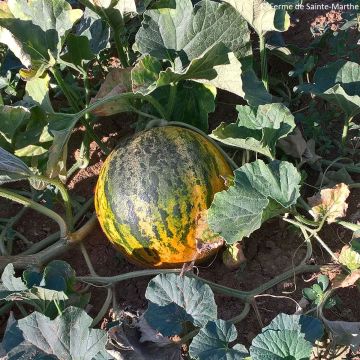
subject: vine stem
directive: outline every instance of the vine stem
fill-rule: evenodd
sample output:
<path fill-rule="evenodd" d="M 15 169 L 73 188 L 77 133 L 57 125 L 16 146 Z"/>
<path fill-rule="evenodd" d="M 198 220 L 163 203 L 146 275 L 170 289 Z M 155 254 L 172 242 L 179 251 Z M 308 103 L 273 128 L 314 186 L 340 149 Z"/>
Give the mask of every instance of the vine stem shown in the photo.
<path fill-rule="evenodd" d="M 240 314 L 228 320 L 234 324 L 238 323 L 245 319 L 249 312 L 251 307 L 249 303 L 245 303 L 244 306 L 244 308 Z"/>
<path fill-rule="evenodd" d="M 333 161 L 327 160 L 326 159 L 320 160 L 321 164 L 328 166 L 329 166 L 340 169 L 344 168 L 345 169 L 349 172 L 356 173 L 360 173 L 360 167 L 355 165 L 343 164 L 334 162 L 340 160 L 341 158 Z"/>
<path fill-rule="evenodd" d="M 268 89 L 269 91 L 268 76 L 267 55 L 266 48 L 266 40 L 264 35 L 260 34 L 259 35 L 259 42 L 260 54 L 261 68 L 261 72 L 262 80 L 267 91 Z"/>
<path fill-rule="evenodd" d="M 73 224 L 73 217 L 71 204 L 71 200 L 67 190 L 63 183 L 59 180 L 40 175 L 35 175 L 35 174 L 31 176 L 32 179 L 39 180 L 48 184 L 52 185 L 58 189 L 64 202 L 65 208 L 65 213 L 66 223 L 69 231 L 70 229 L 71 231 Z"/>
<path fill-rule="evenodd" d="M 107 97 L 108 98 L 101 99 L 91 104 L 86 108 L 80 111 L 74 115 L 74 123 L 80 119 L 88 113 L 94 110 L 99 107 L 111 102 L 122 99 L 135 99 L 144 100 L 150 103 L 157 111 L 161 117 L 161 118 L 166 119 L 167 116 L 164 108 L 156 99 L 149 95 L 145 96 L 131 92 L 124 93 L 115 95 Z"/>
<path fill-rule="evenodd" d="M 177 91 L 177 87 L 173 84 L 174 83 L 170 84 L 170 91 L 169 98 L 167 106 L 167 119 L 171 119 L 171 116 L 173 112 L 176 96 Z"/>
<path fill-rule="evenodd" d="M 91 232 L 93 227 L 96 223 L 92 217 L 89 221 L 78 230 L 68 235 L 66 225 L 62 218 L 51 210 L 34 202 L 35 206 L 34 209 L 40 212 L 45 209 L 44 214 L 49 216 L 49 212 L 54 213 L 62 222 L 65 228 L 60 230 L 60 238 L 57 242 L 45 249 L 35 254 L 26 255 L 4 256 L 0 256 L 0 270 L 4 269 L 7 264 L 12 263 L 15 269 L 24 269 L 28 267 L 38 267 L 65 252 L 80 241 L 80 233 L 83 237 L 82 240 Z M 71 241 L 72 236 L 78 241 Z M 24 198 L 27 203 L 31 200 Z M 0 196 L 2 196 L 2 189 L 0 189 Z M 89 223 L 93 225 L 89 227 Z M 66 228 L 66 232 L 62 231 Z M 18 198 L 14 201 L 20 200 Z M 29 207 L 33 207 L 30 204 Z"/>
<path fill-rule="evenodd" d="M 311 234 L 318 242 L 328 253 L 331 257 L 336 263 L 339 263 L 339 261 L 335 254 L 332 251 L 319 236 L 317 233 L 321 228 L 322 226 L 319 228 L 314 230 L 306 226 L 305 225 L 293 220 L 285 218 L 283 218 L 283 220 L 296 226 L 302 230 L 305 230 Z M 323 221 L 325 219 L 324 217 Z"/>
<path fill-rule="evenodd" d="M 97 218 L 95 212 L 88 221 L 78 230 L 74 232 L 70 233 L 68 237 L 71 244 L 75 244 L 80 242 L 92 231 L 94 227 L 97 223 Z"/>
<path fill-rule="evenodd" d="M 63 79 L 61 74 L 57 68 L 53 67 L 51 71 L 54 77 L 65 96 L 68 101 L 70 105 L 77 113 L 81 113 L 81 109 L 79 105 L 79 101 L 69 88 L 65 81 Z M 80 121 L 85 128 L 91 138 L 97 143 L 99 147 L 105 154 L 109 154 L 109 149 L 104 145 L 100 139 L 95 133 L 93 129 L 86 118 L 85 118 Z"/>
<path fill-rule="evenodd" d="M 335 254 L 332 251 L 327 245 L 318 235 L 315 231 L 313 234 L 314 237 L 317 241 L 328 253 L 336 263 L 339 263 L 339 261 Z"/>
<path fill-rule="evenodd" d="M 344 126 L 343 125 L 342 140 L 341 138 L 343 149 L 346 145 L 348 134 L 349 127 L 351 120 L 352 122 L 353 117 L 351 116 L 346 116 Z"/>
<path fill-rule="evenodd" d="M 96 317 L 94 319 L 90 327 L 93 327 L 97 325 L 103 318 L 106 314 L 111 304 L 113 296 L 112 295 L 112 290 L 111 288 L 107 288 L 107 295 L 103 305 Z"/>
<path fill-rule="evenodd" d="M 83 243 L 80 243 L 80 247 L 81 251 L 86 263 L 88 268 L 91 275 L 92 276 L 98 276 L 98 275 L 94 269 L 93 265 L 92 264 L 91 260 L 87 251 Z"/>
<path fill-rule="evenodd" d="M 56 232 L 52 234 L 51 234 L 45 238 L 38 242 L 34 244 L 28 249 L 21 253 L 20 255 L 29 255 L 34 254 L 42 250 L 53 243 L 55 241 L 60 238 L 60 232 Z M 85 203 L 79 211 L 74 217 L 74 225 L 80 220 L 93 204 L 93 197 L 92 197 Z"/>
<path fill-rule="evenodd" d="M 311 242 L 307 241 L 308 251 L 303 261 L 296 267 L 290 269 L 258 287 L 250 291 L 243 291 L 217 284 L 204 278 L 199 277 L 192 273 L 187 272 L 185 276 L 196 278 L 210 286 L 213 291 L 220 293 L 223 295 L 235 297 L 240 299 L 245 302 L 251 302 L 254 297 L 259 294 L 270 289 L 270 288 L 294 275 L 307 272 L 316 272 L 322 269 L 321 267 L 316 265 L 308 265 L 304 263 L 311 257 Z M 76 277 L 78 281 L 86 283 L 100 284 L 108 286 L 115 283 L 139 277 L 148 276 L 154 276 L 159 274 L 174 273 L 181 273 L 181 269 L 168 269 L 164 270 L 160 269 L 156 270 L 142 270 L 109 277 L 91 276 Z"/>
<path fill-rule="evenodd" d="M 115 45 L 117 50 L 118 54 L 121 64 L 124 68 L 129 67 L 129 64 L 124 47 L 121 40 L 121 33 L 119 30 L 115 30 L 113 27 Z"/>
<path fill-rule="evenodd" d="M 0 188 L 0 196 L 16 202 L 29 207 L 33 209 L 54 220 L 59 225 L 60 231 L 60 237 L 63 239 L 67 238 L 68 234 L 68 228 L 66 223 L 63 218 L 52 210 L 47 208 L 44 206 L 30 199 L 24 197 L 6 189 Z"/>
<path fill-rule="evenodd" d="M 9 255 L 11 254 L 12 246 L 12 242 L 9 241 L 6 248 L 5 246 L 5 242 L 7 231 L 15 225 L 17 221 L 21 218 L 26 211 L 28 207 L 23 207 L 17 214 L 8 221 L 2 230 L 0 234 L 0 250 L 3 256 L 4 255 Z"/>

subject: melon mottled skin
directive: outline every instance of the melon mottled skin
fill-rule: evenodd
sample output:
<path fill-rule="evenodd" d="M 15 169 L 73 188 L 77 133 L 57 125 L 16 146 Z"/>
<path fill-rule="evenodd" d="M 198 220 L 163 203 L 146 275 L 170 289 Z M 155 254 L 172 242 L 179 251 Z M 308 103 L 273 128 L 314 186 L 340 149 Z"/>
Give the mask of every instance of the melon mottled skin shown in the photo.
<path fill-rule="evenodd" d="M 184 262 L 203 260 L 214 254 L 223 243 L 223 238 L 212 233 L 207 224 L 206 215 L 215 193 L 225 189 L 224 178 L 234 175 L 231 168 L 219 150 L 206 138 L 194 131 L 185 128 L 172 126 L 154 128 L 139 133 L 111 153 L 103 164 L 96 187 L 95 196 L 95 206 L 98 219 L 104 232 L 113 245 L 133 263 L 152 268 L 172 268 L 181 267 Z"/>

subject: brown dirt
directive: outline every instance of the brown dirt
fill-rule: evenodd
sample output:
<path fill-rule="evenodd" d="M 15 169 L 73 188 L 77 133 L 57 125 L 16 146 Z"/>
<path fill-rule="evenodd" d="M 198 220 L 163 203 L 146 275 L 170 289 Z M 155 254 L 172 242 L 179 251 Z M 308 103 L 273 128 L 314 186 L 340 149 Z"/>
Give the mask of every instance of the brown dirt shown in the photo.
<path fill-rule="evenodd" d="M 333 308 L 324 310 L 324 315 L 326 319 L 333 321 L 342 320 L 340 321 L 360 322 L 360 307 L 358 306 L 360 299 L 360 289 L 356 286 L 353 286 L 345 288 L 340 288 L 335 291 L 334 296 L 340 303 Z"/>

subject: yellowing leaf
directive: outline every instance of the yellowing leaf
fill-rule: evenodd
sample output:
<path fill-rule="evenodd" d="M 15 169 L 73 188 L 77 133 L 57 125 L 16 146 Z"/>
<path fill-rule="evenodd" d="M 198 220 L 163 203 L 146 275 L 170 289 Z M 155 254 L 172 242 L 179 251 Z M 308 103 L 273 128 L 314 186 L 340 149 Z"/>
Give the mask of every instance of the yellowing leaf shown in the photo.
<path fill-rule="evenodd" d="M 348 205 L 346 201 L 350 193 L 347 185 L 343 183 L 339 183 L 335 187 L 327 189 L 323 189 L 319 194 L 312 197 L 308 198 L 309 203 L 312 208 L 311 213 L 315 220 L 320 220 L 326 217 L 327 223 L 333 223 L 338 218 L 345 216 Z"/>
<path fill-rule="evenodd" d="M 347 245 L 345 245 L 342 249 L 340 254 L 339 257 L 339 262 L 344 265 L 350 270 L 352 271 L 356 270 L 360 268 L 360 254 Z"/>

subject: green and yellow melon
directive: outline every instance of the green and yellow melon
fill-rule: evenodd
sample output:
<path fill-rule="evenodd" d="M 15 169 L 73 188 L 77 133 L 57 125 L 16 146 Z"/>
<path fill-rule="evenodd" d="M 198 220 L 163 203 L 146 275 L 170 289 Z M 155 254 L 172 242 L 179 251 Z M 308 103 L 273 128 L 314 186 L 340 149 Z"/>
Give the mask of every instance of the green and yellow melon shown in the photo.
<path fill-rule="evenodd" d="M 224 179 L 232 175 L 232 171 L 223 155 L 207 138 L 192 130 L 175 126 L 156 127 L 139 133 L 111 153 L 104 163 L 97 182 L 95 196 L 95 206 L 98 219 L 105 234 L 114 246 L 132 262 L 146 267 L 161 268 L 170 268 L 179 267 L 186 262 L 203 260 L 214 254 L 223 243 L 223 239 L 219 235 L 212 233 L 208 226 L 206 216 L 215 193 L 225 189 Z"/>

